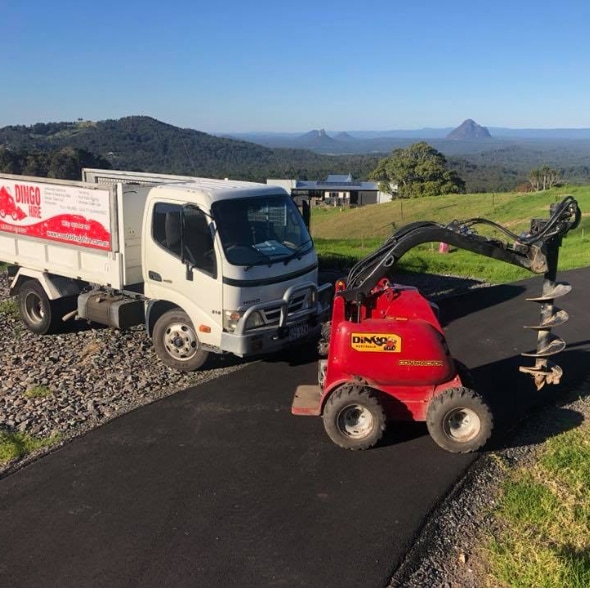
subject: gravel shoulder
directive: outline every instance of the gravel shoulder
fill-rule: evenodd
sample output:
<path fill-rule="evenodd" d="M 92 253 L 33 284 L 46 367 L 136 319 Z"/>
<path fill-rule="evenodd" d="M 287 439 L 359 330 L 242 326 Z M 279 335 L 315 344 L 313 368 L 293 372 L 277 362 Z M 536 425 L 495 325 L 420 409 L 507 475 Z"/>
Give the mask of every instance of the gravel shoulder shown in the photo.
<path fill-rule="evenodd" d="M 151 341 L 141 326 L 124 331 L 77 322 L 69 328 L 75 330 L 47 336 L 37 336 L 27 331 L 18 316 L 15 303 L 10 305 L 9 290 L 10 280 L 6 272 L 0 271 L 0 381 L 0 430 L 11 432 L 22 432 L 37 438 L 47 438 L 58 434 L 59 439 L 54 448 L 129 411 L 190 387 L 206 382 L 243 367 L 247 363 L 231 355 L 212 355 L 205 369 L 191 374 L 180 373 L 163 365 L 154 352 Z M 13 470 L 49 451 L 46 447 L 22 459 L 16 459 L 0 468 L 0 476 Z M 31 389 L 37 387 L 38 396 L 31 396 Z"/>

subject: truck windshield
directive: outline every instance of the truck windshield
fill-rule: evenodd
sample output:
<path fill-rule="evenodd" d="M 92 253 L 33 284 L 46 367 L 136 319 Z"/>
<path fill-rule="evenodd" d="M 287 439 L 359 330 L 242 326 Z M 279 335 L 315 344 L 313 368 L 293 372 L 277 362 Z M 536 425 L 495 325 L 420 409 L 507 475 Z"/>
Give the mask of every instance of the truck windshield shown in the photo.
<path fill-rule="evenodd" d="M 313 244 L 302 217 L 292 199 L 286 195 L 276 195 L 218 201 L 211 206 L 213 214 L 226 257 L 231 264 L 253 266 L 289 260 L 306 253 L 312 248 Z"/>

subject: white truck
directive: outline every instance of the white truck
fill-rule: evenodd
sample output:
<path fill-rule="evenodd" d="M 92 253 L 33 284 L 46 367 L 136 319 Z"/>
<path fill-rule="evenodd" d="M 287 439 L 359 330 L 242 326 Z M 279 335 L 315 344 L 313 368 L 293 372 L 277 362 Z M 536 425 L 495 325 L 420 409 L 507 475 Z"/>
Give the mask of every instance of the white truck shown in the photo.
<path fill-rule="evenodd" d="M 81 182 L 0 174 L 0 261 L 7 263 L 12 279 L 10 293 L 17 296 L 20 314 L 28 329 L 37 334 L 49 334 L 61 328 L 61 322 L 76 317 L 121 329 L 144 323 L 157 353 L 165 364 L 182 372 L 200 369 L 210 353 L 230 353 L 242 357 L 279 351 L 320 331 L 322 316 L 328 311 L 331 297 L 329 285 L 318 286 L 318 259 L 305 222 L 289 194 L 279 187 L 249 182 L 106 170 L 84 169 Z"/>

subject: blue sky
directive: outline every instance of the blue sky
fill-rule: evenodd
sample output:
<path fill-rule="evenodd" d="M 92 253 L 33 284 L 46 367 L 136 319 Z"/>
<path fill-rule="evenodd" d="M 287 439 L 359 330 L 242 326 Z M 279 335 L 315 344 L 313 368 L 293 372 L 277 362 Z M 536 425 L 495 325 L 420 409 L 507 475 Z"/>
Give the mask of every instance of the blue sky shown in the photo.
<path fill-rule="evenodd" d="M 3 82 L 0 94 L 0 126 L 35 122 L 114 119 L 131 115 L 147 115 L 171 124 L 212 133 L 257 131 L 302 132 L 320 128 L 337 131 L 404 129 L 457 126 L 468 117 L 487 127 L 590 127 L 590 1 L 566 0 L 559 2 L 487 0 L 347 0 L 282 2 L 278 0 L 117 0 L 0 0 L 0 62 Z"/>

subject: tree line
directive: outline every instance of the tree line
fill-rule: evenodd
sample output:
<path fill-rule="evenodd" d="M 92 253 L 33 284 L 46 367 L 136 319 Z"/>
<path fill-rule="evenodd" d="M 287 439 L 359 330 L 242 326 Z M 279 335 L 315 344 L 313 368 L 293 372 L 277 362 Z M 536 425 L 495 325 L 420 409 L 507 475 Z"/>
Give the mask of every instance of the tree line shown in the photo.
<path fill-rule="evenodd" d="M 111 165 L 109 161 L 102 157 L 82 149 L 67 147 L 50 151 L 31 151 L 25 150 L 15 151 L 0 145 L 0 171 L 5 173 L 61 179 L 80 180 L 82 167 L 110 169 Z"/>
<path fill-rule="evenodd" d="M 357 180 L 376 179 L 396 197 L 411 197 L 442 192 L 486 192 L 514 190 L 528 182 L 534 188 L 550 185 L 557 178 L 570 181 L 588 182 L 589 168 L 585 163 L 572 160 L 572 167 L 554 167 L 556 177 L 545 174 L 539 177 L 528 173 L 534 168 L 532 154 L 516 147 L 449 159 L 424 141 L 396 149 L 389 154 L 324 155 L 304 149 L 268 148 L 255 143 L 214 136 L 190 129 L 183 129 L 143 116 L 133 116 L 120 119 L 95 122 L 83 121 L 0 127 L 0 171 L 72 179 L 80 179 L 79 169 L 84 166 L 221 178 L 231 178 L 263 182 L 270 178 L 283 178 L 305 180 L 322 180 L 331 174 L 350 174 Z M 391 190 L 395 183 L 399 190 Z"/>

